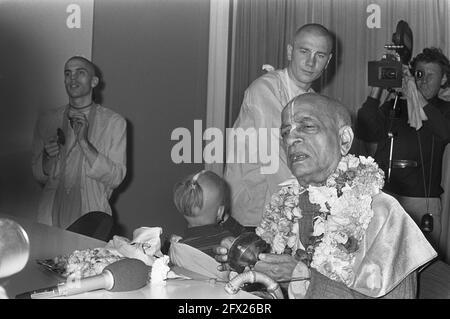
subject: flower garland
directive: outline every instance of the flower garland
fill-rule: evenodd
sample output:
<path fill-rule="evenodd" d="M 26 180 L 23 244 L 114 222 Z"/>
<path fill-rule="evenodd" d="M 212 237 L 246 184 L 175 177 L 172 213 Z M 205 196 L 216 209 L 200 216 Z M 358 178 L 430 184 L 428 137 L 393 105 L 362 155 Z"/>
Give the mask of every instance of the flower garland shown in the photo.
<path fill-rule="evenodd" d="M 303 254 L 308 256 L 310 265 L 331 279 L 350 285 L 354 279 L 353 265 L 357 251 L 373 215 L 373 210 L 371 209 L 372 197 L 380 192 L 384 184 L 384 174 L 371 157 L 347 155 L 341 159 L 334 173 L 330 175 L 324 186 L 309 186 L 307 189 L 309 193 L 309 201 L 320 206 L 320 214 L 314 218 L 313 225 L 312 243 Z M 298 220 L 303 217 L 298 206 L 298 198 L 300 193 L 305 190 L 296 182 L 284 183 L 280 191 L 272 197 L 271 201 L 266 207 L 261 224 L 255 232 L 271 246 L 272 253 L 290 253 L 299 255 L 297 250 L 301 246 L 299 238 Z"/>

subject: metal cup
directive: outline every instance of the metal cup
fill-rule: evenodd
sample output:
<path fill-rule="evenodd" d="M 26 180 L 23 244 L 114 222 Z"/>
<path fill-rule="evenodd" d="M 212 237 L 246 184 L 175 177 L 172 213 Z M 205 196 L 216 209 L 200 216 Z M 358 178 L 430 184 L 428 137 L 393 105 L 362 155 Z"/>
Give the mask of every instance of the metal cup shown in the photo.
<path fill-rule="evenodd" d="M 255 265 L 258 260 L 258 255 L 261 253 L 267 252 L 270 247 L 266 242 L 253 232 L 245 232 L 236 238 L 233 242 L 228 252 L 228 261 L 232 269 L 241 274 L 247 266 L 251 267 Z"/>

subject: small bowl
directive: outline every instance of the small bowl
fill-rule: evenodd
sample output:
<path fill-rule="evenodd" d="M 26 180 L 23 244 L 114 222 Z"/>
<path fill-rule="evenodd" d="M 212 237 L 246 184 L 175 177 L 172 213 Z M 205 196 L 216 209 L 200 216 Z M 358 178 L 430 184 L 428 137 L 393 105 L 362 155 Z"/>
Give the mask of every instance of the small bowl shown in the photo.
<path fill-rule="evenodd" d="M 244 232 L 234 240 L 228 252 L 228 261 L 232 269 L 237 272 L 242 273 L 247 266 L 251 267 L 255 265 L 258 260 L 258 255 L 261 253 L 268 252 L 270 245 L 268 244 L 257 235 L 252 232 Z"/>

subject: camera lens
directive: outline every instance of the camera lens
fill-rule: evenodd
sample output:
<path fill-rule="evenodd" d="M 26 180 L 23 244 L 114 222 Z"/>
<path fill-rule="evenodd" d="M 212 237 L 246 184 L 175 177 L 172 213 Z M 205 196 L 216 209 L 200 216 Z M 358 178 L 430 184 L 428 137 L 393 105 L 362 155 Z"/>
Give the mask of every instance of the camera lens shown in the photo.
<path fill-rule="evenodd" d="M 379 78 L 383 79 L 392 80 L 397 78 L 397 73 L 395 69 L 394 68 L 386 67 L 381 69 L 381 77 Z"/>
<path fill-rule="evenodd" d="M 418 79 L 422 79 L 424 75 L 422 71 L 418 70 L 416 70 L 415 73 L 415 78 Z"/>

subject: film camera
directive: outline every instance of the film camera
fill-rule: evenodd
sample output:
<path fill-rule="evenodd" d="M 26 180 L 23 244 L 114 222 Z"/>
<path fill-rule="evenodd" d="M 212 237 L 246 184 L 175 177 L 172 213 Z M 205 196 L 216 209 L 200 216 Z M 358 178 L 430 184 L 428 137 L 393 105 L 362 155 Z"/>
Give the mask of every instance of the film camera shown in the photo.
<path fill-rule="evenodd" d="M 384 48 L 393 52 L 386 53 L 380 61 L 368 61 L 368 85 L 373 87 L 392 88 L 398 88 L 402 86 L 402 64 L 408 65 L 412 55 L 413 41 L 412 32 L 408 25 L 405 21 L 402 20 L 397 23 L 396 31 L 392 36 L 392 43 L 385 44 Z"/>

